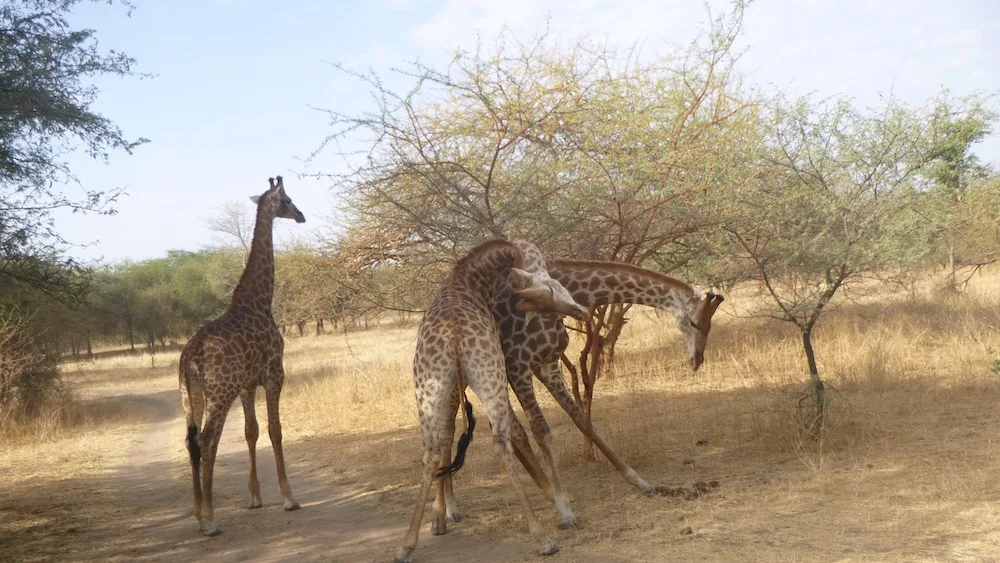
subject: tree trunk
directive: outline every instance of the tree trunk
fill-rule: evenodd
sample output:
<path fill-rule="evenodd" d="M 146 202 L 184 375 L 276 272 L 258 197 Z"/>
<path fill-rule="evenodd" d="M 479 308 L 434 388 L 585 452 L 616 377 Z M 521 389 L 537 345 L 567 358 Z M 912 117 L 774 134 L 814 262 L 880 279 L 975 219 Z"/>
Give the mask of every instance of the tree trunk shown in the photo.
<path fill-rule="evenodd" d="M 605 353 L 604 368 L 609 374 L 613 374 L 616 346 L 618 340 L 627 321 L 626 315 L 632 304 L 619 304 L 611 304 L 606 325 L 608 329 L 603 341 L 604 353 Z"/>
<path fill-rule="evenodd" d="M 131 317 L 126 317 L 126 322 L 129 339 L 130 347 L 131 351 L 135 353 L 135 347 L 134 334 Z"/>
<path fill-rule="evenodd" d="M 592 406 L 595 383 L 603 366 L 604 353 L 603 339 L 600 333 L 601 321 L 603 317 L 599 316 L 596 323 L 587 323 L 587 338 L 580 357 L 580 369 L 583 386 L 582 406 L 588 421 L 591 420 Z M 594 453 L 592 440 L 584 434 L 583 443 L 583 449 L 584 459 L 593 462 L 596 458 Z M 579 401 L 579 393 L 576 389 L 576 394 Z"/>
<path fill-rule="evenodd" d="M 92 337 L 90 333 L 88 333 L 86 338 L 87 356 L 88 360 L 93 358 L 92 345 Z"/>
<path fill-rule="evenodd" d="M 305 321 L 304 320 L 296 323 L 297 328 L 299 333 L 299 336 L 302 337 L 304 336 Z"/>
<path fill-rule="evenodd" d="M 802 330 L 802 340 L 808 364 L 810 377 L 813 383 L 816 396 L 817 405 L 816 424 L 815 428 L 818 432 L 823 427 L 825 412 L 825 393 L 824 384 L 819 375 L 814 352 L 811 341 L 811 329 Z"/>
<path fill-rule="evenodd" d="M 320 336 L 325 333 L 324 326 L 324 322 L 322 318 L 318 318 L 316 322 L 316 326 L 315 331 L 316 336 Z"/>
<path fill-rule="evenodd" d="M 957 291 L 957 278 L 955 254 L 954 244 L 949 244 L 948 249 L 948 268 L 947 289 L 951 291 Z"/>

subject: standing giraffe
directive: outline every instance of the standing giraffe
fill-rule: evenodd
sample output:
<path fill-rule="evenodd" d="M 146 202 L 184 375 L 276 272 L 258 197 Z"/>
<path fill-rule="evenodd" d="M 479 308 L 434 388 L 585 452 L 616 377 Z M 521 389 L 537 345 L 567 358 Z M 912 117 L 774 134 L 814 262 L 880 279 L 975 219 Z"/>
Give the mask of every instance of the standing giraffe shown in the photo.
<path fill-rule="evenodd" d="M 279 485 L 286 511 L 300 508 L 293 497 L 285 469 L 279 413 L 279 401 L 284 379 L 282 360 L 284 341 L 272 317 L 272 301 L 274 284 L 273 223 L 276 217 L 291 219 L 303 224 L 305 218 L 285 192 L 282 177 L 269 179 L 270 187 L 263 195 L 250 197 L 257 207 L 254 237 L 246 266 L 226 311 L 218 318 L 202 326 L 183 349 L 179 364 L 179 383 L 187 426 L 186 444 L 189 451 L 193 477 L 194 513 L 205 536 L 214 536 L 221 532 L 214 520 L 212 493 L 213 472 L 217 450 L 227 414 L 237 395 L 241 398 L 245 419 L 245 435 L 249 451 L 250 468 L 249 481 L 249 508 L 259 508 L 262 504 L 256 470 L 256 446 L 258 427 L 254 409 L 256 386 L 264 386 L 268 415 L 268 429 L 276 461 Z"/>
<path fill-rule="evenodd" d="M 498 288 L 511 282 L 511 297 L 518 311 L 540 311 L 568 314 L 580 319 L 588 318 L 587 310 L 574 302 L 566 290 L 543 270 L 525 271 L 524 255 L 517 244 L 504 240 L 491 240 L 476 246 L 456 264 L 424 316 L 419 329 L 413 366 L 415 390 L 424 449 L 422 479 L 417 504 L 403 543 L 396 555 L 396 561 L 408 562 L 417 544 L 419 528 L 431 485 L 437 480 L 440 501 L 443 477 L 454 474 L 462 465 L 475 424 L 470 403 L 465 398 L 465 386 L 469 386 L 483 404 L 492 427 L 493 438 L 532 535 L 540 544 L 539 553 L 545 555 L 557 552 L 559 548 L 544 532 L 519 481 L 510 433 L 512 412 L 507 393 L 507 383 L 499 330 L 491 312 L 492 299 Z M 466 431 L 460 439 L 455 459 L 451 461 L 451 449 L 459 404 L 464 405 Z M 444 534 L 446 527 L 445 504 L 435 501 L 432 534 Z"/>
<path fill-rule="evenodd" d="M 501 331 L 508 380 L 530 421 L 532 432 L 551 473 L 551 483 L 541 469 L 526 438 L 514 439 L 515 453 L 535 482 L 555 504 L 563 530 L 579 528 L 566 494 L 561 488 L 551 447 L 551 431 L 535 398 L 532 373 L 541 381 L 577 426 L 605 455 L 626 481 L 648 495 L 657 494 L 659 489 L 650 485 L 625 463 L 597 433 L 593 424 L 566 388 L 558 360 L 569 344 L 569 336 L 560 318 L 553 315 L 534 315 L 529 319 L 510 305 L 510 288 L 501 288 L 494 301 L 493 312 Z M 651 306 L 672 313 L 688 347 L 690 365 L 695 372 L 703 362 L 712 316 L 725 297 L 710 292 L 705 295 L 687 283 L 657 272 L 625 264 L 610 262 L 555 260 L 545 265 L 546 271 L 564 286 L 576 302 L 586 307 L 615 303 L 634 303 Z M 450 518 L 455 522 L 460 518 L 450 479 L 442 485 L 443 502 Z M 515 418 L 512 424 L 512 436 L 519 437 L 525 433 Z"/>

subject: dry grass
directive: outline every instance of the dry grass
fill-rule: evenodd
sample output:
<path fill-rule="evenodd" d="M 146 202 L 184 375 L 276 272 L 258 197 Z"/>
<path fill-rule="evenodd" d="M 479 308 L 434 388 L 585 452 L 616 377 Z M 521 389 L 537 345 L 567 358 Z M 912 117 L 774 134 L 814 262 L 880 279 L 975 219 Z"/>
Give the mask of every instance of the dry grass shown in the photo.
<path fill-rule="evenodd" d="M 995 430 L 1000 424 L 995 405 L 1000 396 L 1000 376 L 991 369 L 1000 354 L 1000 276 L 981 278 L 968 295 L 943 299 L 897 295 L 845 304 L 823 321 L 814 338 L 821 370 L 830 387 L 830 419 L 820 442 L 806 436 L 797 406 L 807 383 L 799 338 L 793 327 L 732 316 L 740 301 L 732 298 L 717 318 L 706 365 L 692 377 L 672 318 L 647 310 L 637 311 L 622 338 L 614 373 L 598 383 L 594 417 L 607 441 L 645 478 L 653 483 L 689 485 L 694 480 L 719 479 L 720 489 L 696 501 L 640 497 L 605 461 L 583 462 L 579 432 L 539 386 L 555 443 L 561 474 L 585 531 L 559 534 L 561 543 L 631 560 L 661 560 L 665 551 L 682 560 L 983 560 L 1000 551 L 996 504 L 1000 489 L 991 477 L 998 469 Z M 296 436 L 310 436 L 299 445 L 320 476 L 357 481 L 367 487 L 371 504 L 384 514 L 404 520 L 413 508 L 421 451 L 410 377 L 414 328 L 291 343 L 287 362 L 291 376 L 284 413 Z M 457 482 L 460 503 L 469 517 L 461 526 L 486 538 L 519 541 L 526 538 L 518 511 L 483 427 Z M 554 526 L 554 511 L 539 493 L 533 491 L 534 506 Z"/>
<path fill-rule="evenodd" d="M 176 385 L 178 352 L 166 354 L 127 356 L 97 360 L 65 363 L 62 367 L 63 387 L 54 390 L 46 399 L 38 417 L 26 424 L 0 412 L 0 459 L 4 452 L 40 444 L 50 444 L 80 439 L 88 433 L 128 424 L 141 416 L 145 404 L 130 399 L 130 392 L 151 387 L 166 388 Z"/>
<path fill-rule="evenodd" d="M 667 558 L 689 561 L 974 561 L 993 560 L 1000 547 L 997 429 L 1000 425 L 1000 376 L 993 370 L 1000 353 L 1000 272 L 976 279 L 969 295 L 939 299 L 898 294 L 847 304 L 821 322 L 814 339 L 821 371 L 831 386 L 829 420 L 821 441 L 805 436 L 797 407 L 807 381 L 798 334 L 789 326 L 734 316 L 748 312 L 737 298 L 728 299 L 716 318 L 705 366 L 694 376 L 685 365 L 684 349 L 671 317 L 638 307 L 622 338 L 614 372 L 598 382 L 594 418 L 602 435 L 644 478 L 655 484 L 689 485 L 696 480 L 719 479 L 721 486 L 700 499 L 645 498 L 625 483 L 602 457 L 597 463 L 583 461 L 580 434 L 540 386 L 539 394 L 552 429 L 561 476 L 584 530 L 558 533 L 560 544 L 633 561 L 658 561 Z M 288 380 L 282 406 L 288 456 L 298 468 L 316 483 L 353 483 L 377 514 L 405 521 L 415 500 L 421 450 L 410 372 L 416 328 L 396 326 L 375 331 L 288 340 L 285 363 Z M 148 355 L 66 366 L 67 377 L 92 413 L 81 429 L 65 431 L 57 446 L 65 457 L 98 448 L 93 431 L 128 425 L 130 389 L 174 389 L 177 353 L 156 355 L 154 368 Z M 455 484 L 465 518 L 458 526 L 481 538 L 524 542 L 528 536 L 483 424 Z M 0 456 L 0 468 L 17 466 L 20 458 L 54 455 L 48 445 L 17 447 Z M 555 511 L 525 478 L 538 514 L 554 530 Z M 58 478 L 40 472 L 34 479 Z"/>

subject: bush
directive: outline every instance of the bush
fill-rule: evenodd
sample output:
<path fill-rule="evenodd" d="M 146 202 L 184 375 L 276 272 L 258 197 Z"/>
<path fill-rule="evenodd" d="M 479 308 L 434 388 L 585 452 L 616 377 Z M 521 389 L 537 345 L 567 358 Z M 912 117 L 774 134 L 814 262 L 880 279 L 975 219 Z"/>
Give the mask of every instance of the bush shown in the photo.
<path fill-rule="evenodd" d="M 0 411 L 1 419 L 8 421 L 26 420 L 36 417 L 46 402 L 55 395 L 61 394 L 62 388 L 56 355 L 38 352 L 34 346 L 35 342 L 27 320 L 14 314 L 0 314 Z"/>

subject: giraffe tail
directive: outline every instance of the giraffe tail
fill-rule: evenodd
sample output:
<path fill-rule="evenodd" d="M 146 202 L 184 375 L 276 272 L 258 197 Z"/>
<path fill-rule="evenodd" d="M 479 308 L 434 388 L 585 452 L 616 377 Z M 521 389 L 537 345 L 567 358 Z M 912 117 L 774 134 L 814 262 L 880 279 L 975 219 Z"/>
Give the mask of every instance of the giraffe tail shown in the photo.
<path fill-rule="evenodd" d="M 464 402 L 464 410 L 467 426 L 467 430 L 463 433 L 459 439 L 454 460 L 450 465 L 440 468 L 436 477 L 442 477 L 451 476 L 457 473 L 464 464 L 466 453 L 473 436 L 473 433 L 476 423 L 471 403 L 463 396 Z"/>
<path fill-rule="evenodd" d="M 448 465 L 439 469 L 437 475 L 438 478 L 451 476 L 457 473 L 464 464 L 466 453 L 470 443 L 471 443 L 476 422 L 473 412 L 472 404 L 468 399 L 465 392 L 465 383 L 462 374 L 461 363 L 459 360 L 458 365 L 458 383 L 460 400 L 464 408 L 463 412 L 466 424 L 466 430 L 459 439 L 455 456 L 453 461 Z"/>
<path fill-rule="evenodd" d="M 187 429 L 186 444 L 189 451 L 190 462 L 197 479 L 199 478 L 200 468 L 200 461 L 201 457 L 200 448 L 198 441 L 199 429 L 194 423 L 188 425 Z"/>
<path fill-rule="evenodd" d="M 204 407 L 204 399 L 201 395 L 201 388 L 192 390 L 192 380 L 190 372 L 193 367 L 182 358 L 180 362 L 181 380 L 187 400 L 185 411 L 187 428 L 185 441 L 189 454 L 195 485 L 199 484 L 201 455 L 199 443 L 199 421 L 201 420 Z"/>

